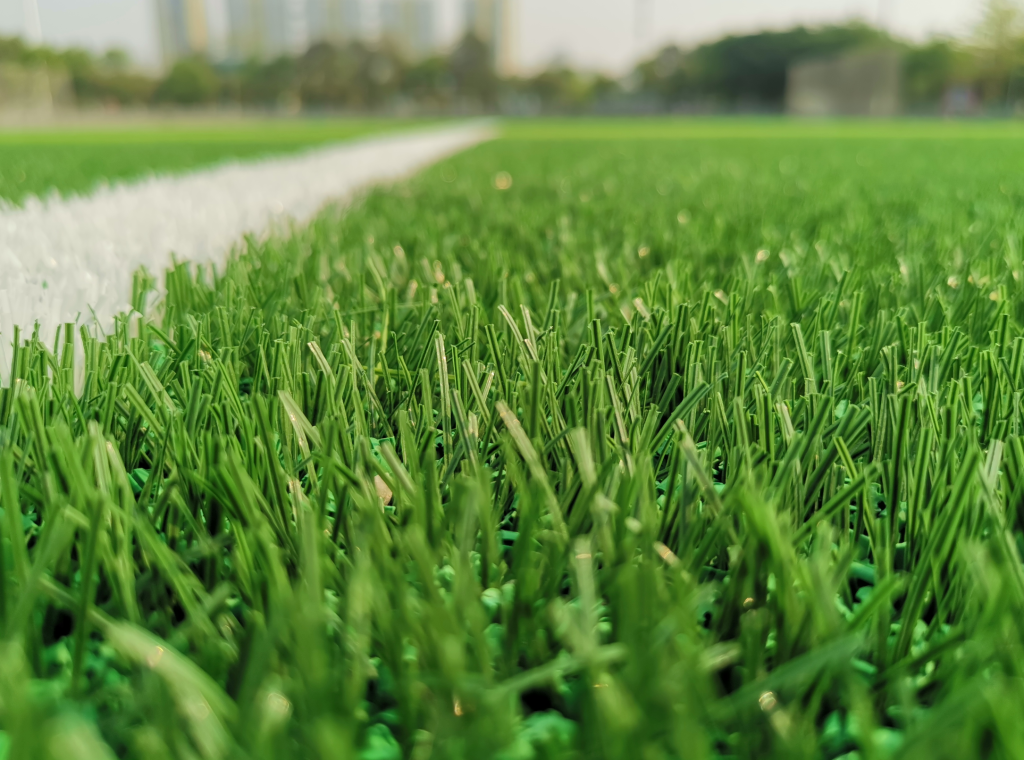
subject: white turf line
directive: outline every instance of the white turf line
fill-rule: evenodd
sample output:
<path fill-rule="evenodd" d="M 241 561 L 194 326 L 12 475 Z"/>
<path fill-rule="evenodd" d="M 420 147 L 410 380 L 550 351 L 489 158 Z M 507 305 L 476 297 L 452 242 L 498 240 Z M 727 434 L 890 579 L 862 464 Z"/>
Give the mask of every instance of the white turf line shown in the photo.
<path fill-rule="evenodd" d="M 439 159 L 493 137 L 493 130 L 483 124 L 428 129 L 358 140 L 288 156 L 225 164 L 179 176 L 163 176 L 101 188 L 89 196 L 26 201 L 22 207 L 0 206 L 0 377 L 6 377 L 15 324 L 27 338 L 38 321 L 41 340 L 51 343 L 59 326 L 68 322 L 93 325 L 106 332 L 117 313 L 129 311 L 133 273 L 142 265 L 159 278 L 174 256 L 180 261 L 221 263 L 246 234 L 262 235 L 288 222 L 309 220 L 329 201 L 343 199 L 367 185 L 401 178 Z"/>

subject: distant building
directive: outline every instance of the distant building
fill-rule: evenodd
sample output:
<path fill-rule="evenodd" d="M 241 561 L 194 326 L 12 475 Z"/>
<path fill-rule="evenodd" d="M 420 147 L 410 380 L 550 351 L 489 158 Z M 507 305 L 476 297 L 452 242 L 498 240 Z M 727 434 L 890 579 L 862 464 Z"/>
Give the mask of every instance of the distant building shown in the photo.
<path fill-rule="evenodd" d="M 335 44 L 343 43 L 362 38 L 364 34 L 364 26 L 363 9 L 360 0 L 308 0 L 308 34 L 310 42 L 326 41 Z"/>
<path fill-rule="evenodd" d="M 870 50 L 853 52 L 830 58 L 802 61 L 791 66 L 787 73 L 786 108 L 790 114 L 805 116 L 869 116 L 882 117 L 898 115 L 901 107 L 900 93 L 902 70 L 901 54 L 894 50 Z"/>
<path fill-rule="evenodd" d="M 513 4 L 516 0 L 465 0 L 465 33 L 473 35 L 488 46 L 491 52 L 495 69 L 502 77 L 515 74 L 516 64 L 514 53 L 514 21 Z"/>
<path fill-rule="evenodd" d="M 251 59 L 269 60 L 285 55 L 301 54 L 308 46 L 310 39 L 306 0 L 227 0 L 227 54 L 229 60 L 237 62 Z"/>
<path fill-rule="evenodd" d="M 380 15 L 380 35 L 383 40 L 395 46 L 400 54 L 411 60 L 421 59 L 436 51 L 435 6 L 433 0 L 381 0 L 379 7 Z"/>
<path fill-rule="evenodd" d="M 284 55 L 297 55 L 302 53 L 308 48 L 309 36 L 307 9 L 305 0 L 262 0 L 264 16 L 264 55 L 268 58 L 274 58 Z"/>
<path fill-rule="evenodd" d="M 262 57 L 263 41 L 262 26 L 262 0 L 227 0 L 226 6 L 227 14 L 227 26 L 226 52 L 229 60 L 236 62 Z"/>
<path fill-rule="evenodd" d="M 159 34 L 164 65 L 169 67 L 182 58 L 207 52 L 209 43 L 205 4 L 204 0 L 156 0 L 156 8 L 159 27 Z"/>
<path fill-rule="evenodd" d="M 436 0 L 226 0 L 227 20 L 226 52 L 228 60 L 236 63 L 252 59 L 270 60 L 283 55 L 300 55 L 313 43 L 324 41 L 339 44 L 371 37 L 368 20 L 375 20 L 375 34 L 409 60 L 418 60 L 435 53 L 438 47 L 436 13 Z M 371 5 L 376 19 L 367 19 L 365 11 Z"/>

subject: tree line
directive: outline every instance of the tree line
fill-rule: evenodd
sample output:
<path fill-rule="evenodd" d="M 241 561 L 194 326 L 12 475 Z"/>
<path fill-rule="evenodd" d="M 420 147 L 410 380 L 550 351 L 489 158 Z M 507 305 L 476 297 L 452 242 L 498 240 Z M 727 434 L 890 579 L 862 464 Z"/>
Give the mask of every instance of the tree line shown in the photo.
<path fill-rule="evenodd" d="M 902 55 L 904 104 L 911 113 L 938 109 L 952 88 L 968 93 L 979 109 L 1006 109 L 1024 99 L 1024 20 L 1009 0 L 992 0 L 970 40 L 935 39 L 916 45 L 862 23 L 728 36 L 690 48 L 667 46 L 639 63 L 629 75 L 616 79 L 555 64 L 532 76 L 503 78 L 496 74 L 488 48 L 470 35 L 449 51 L 417 62 L 406 61 L 392 47 L 355 42 L 340 45 L 318 42 L 301 55 L 227 66 L 196 57 L 180 60 L 161 78 L 138 72 L 123 52 L 113 51 L 97 56 L 78 49 L 64 50 L 28 46 L 18 39 L 0 39 L 0 62 L 60 68 L 68 74 L 78 104 L 124 106 L 238 106 L 263 109 L 375 111 L 549 113 L 780 110 L 784 101 L 787 71 L 795 61 L 872 48 L 896 49 Z"/>

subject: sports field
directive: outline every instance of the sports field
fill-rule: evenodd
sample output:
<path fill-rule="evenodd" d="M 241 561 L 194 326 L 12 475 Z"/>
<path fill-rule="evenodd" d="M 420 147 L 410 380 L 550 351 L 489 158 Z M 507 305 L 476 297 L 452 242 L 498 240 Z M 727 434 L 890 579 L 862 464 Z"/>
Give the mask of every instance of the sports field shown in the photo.
<path fill-rule="evenodd" d="M 124 181 L 152 174 L 179 173 L 186 170 L 231 160 L 250 159 L 293 152 L 321 144 L 361 136 L 405 129 L 428 122 L 393 119 L 324 119 L 317 120 L 184 120 L 179 123 L 153 123 L 137 125 L 104 125 L 0 131 L 0 198 L 18 203 L 30 195 L 45 196 L 53 192 L 64 194 L 89 192 L 100 183 Z"/>
<path fill-rule="evenodd" d="M 0 758 L 491 758 L 1024 758 L 1024 565 L 1024 442 L 1021 438 L 1024 384 L 1024 128 L 1011 124 L 654 121 L 509 122 L 503 138 L 471 149 L 280 239 L 254 240 L 217 273 L 180 264 L 162 278 L 167 295 L 143 316 L 123 317 L 107 338 L 68 330 L 20 342 L 0 397 Z M 87 186 L 76 169 L 67 189 Z"/>

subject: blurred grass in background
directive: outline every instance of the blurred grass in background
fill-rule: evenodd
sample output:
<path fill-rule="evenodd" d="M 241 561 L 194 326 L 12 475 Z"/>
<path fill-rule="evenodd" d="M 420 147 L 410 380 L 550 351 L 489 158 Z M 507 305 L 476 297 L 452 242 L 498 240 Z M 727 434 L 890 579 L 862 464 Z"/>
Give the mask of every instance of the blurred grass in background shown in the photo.
<path fill-rule="evenodd" d="M 748 139 L 752 140 L 853 139 L 895 141 L 908 140 L 987 140 L 996 139 L 1017 140 L 1024 137 L 1024 125 L 1013 121 L 973 120 L 901 119 L 897 120 L 844 118 L 796 119 L 775 116 L 709 117 L 547 118 L 503 119 L 503 133 L 508 139 L 549 141 L 556 140 L 693 140 L 708 141 Z"/>
<path fill-rule="evenodd" d="M 100 183 L 128 180 L 153 173 L 175 173 L 229 160 L 253 159 L 297 151 L 320 144 L 428 125 L 432 121 L 392 118 L 315 119 L 230 119 L 132 124 L 99 124 L 92 126 L 0 131 L 0 198 L 19 203 L 29 195 L 44 196 L 55 191 L 61 194 L 87 193 Z"/>

